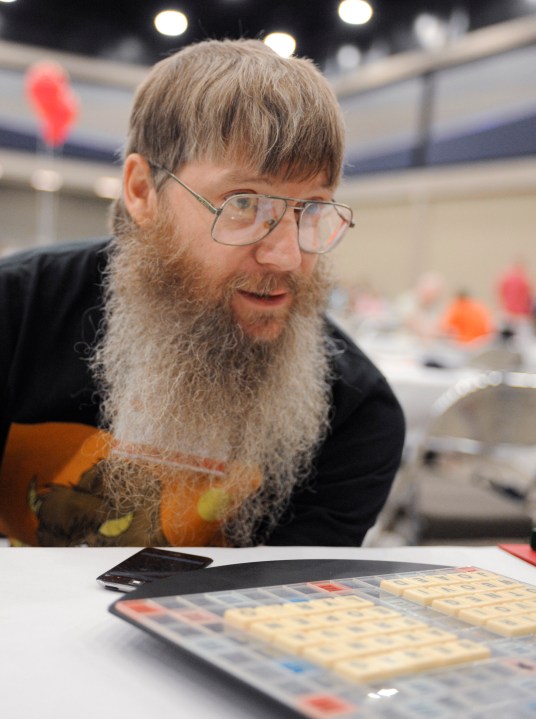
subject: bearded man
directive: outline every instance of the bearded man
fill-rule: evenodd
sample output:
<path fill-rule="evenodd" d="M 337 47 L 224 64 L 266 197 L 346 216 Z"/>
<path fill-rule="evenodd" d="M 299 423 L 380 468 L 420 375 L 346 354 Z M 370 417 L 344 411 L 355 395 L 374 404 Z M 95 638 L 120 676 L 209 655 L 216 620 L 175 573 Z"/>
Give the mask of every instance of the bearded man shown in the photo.
<path fill-rule="evenodd" d="M 403 438 L 402 411 L 381 373 L 324 315 L 330 284 L 325 254 L 335 246 L 353 223 L 351 208 L 332 199 L 341 175 L 344 129 L 340 109 L 325 79 L 308 59 L 282 59 L 259 41 L 207 41 L 184 49 L 156 65 L 136 94 L 124 156 L 123 191 L 112 212 L 113 238 L 35 250 L 10 257 L 1 263 L 0 440 L 3 456 L 0 478 L 0 531 L 17 543 L 49 545 L 246 546 L 263 542 L 272 544 L 359 545 L 383 505 L 400 461 Z"/>

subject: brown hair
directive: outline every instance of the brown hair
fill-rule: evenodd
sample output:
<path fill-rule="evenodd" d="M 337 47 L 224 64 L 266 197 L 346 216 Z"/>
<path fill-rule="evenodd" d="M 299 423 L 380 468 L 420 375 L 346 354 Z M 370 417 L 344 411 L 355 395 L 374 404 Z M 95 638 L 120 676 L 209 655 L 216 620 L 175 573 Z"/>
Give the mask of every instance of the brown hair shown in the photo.
<path fill-rule="evenodd" d="M 326 171 L 329 186 L 336 185 L 340 177 L 343 153 L 344 133 L 341 113 L 335 97 L 326 80 L 310 60 L 299 58 L 282 58 L 258 40 L 210 40 L 189 46 L 156 64 L 136 93 L 125 150 L 125 154 L 137 152 L 150 161 L 176 171 L 186 162 L 202 159 L 224 161 L 231 158 L 270 176 L 283 174 L 298 179 Z"/>

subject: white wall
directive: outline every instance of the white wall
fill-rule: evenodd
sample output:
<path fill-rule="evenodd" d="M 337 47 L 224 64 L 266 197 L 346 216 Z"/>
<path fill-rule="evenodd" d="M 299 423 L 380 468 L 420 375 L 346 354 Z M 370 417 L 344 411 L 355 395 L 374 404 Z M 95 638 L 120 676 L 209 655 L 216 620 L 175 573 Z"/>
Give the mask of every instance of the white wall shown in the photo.
<path fill-rule="evenodd" d="M 392 297 L 413 285 L 420 273 L 426 270 L 435 270 L 442 273 L 453 292 L 463 286 L 490 304 L 495 301 L 494 285 L 500 272 L 514 260 L 523 257 L 536 286 L 536 160 L 519 160 L 514 162 L 483 163 L 479 166 L 472 166 L 363 178 L 345 186 L 337 197 L 354 207 L 356 226 L 332 255 L 336 274 L 344 283 L 366 282 L 383 294 Z"/>
<path fill-rule="evenodd" d="M 107 234 L 107 214 L 110 201 L 91 196 L 62 193 L 54 195 L 20 187 L 11 187 L 4 184 L 0 190 L 0 255 L 4 252 L 33 246 L 44 241 L 68 241 Z M 42 232 L 43 224 L 40 220 L 43 210 L 43 202 L 47 203 L 43 211 L 49 210 L 49 203 L 56 204 L 57 220 L 54 224 L 55 230 L 54 236 L 43 237 Z"/>

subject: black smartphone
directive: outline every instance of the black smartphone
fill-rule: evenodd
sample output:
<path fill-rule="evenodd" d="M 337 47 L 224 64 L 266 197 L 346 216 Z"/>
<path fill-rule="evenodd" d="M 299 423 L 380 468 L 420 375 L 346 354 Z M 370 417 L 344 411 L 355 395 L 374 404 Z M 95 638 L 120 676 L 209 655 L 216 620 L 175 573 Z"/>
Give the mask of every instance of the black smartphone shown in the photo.
<path fill-rule="evenodd" d="M 153 548 L 144 548 L 109 570 L 97 577 L 97 581 L 108 589 L 125 592 L 131 591 L 144 584 L 173 575 L 178 572 L 190 571 L 203 568 L 211 564 L 213 560 L 207 557 L 189 554 L 183 552 Z"/>

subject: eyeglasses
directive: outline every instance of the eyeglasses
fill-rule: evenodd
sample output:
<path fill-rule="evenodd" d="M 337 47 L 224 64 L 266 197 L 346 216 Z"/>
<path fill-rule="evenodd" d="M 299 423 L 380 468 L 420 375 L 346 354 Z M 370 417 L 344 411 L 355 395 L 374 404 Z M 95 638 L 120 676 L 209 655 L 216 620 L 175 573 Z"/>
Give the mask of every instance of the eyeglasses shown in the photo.
<path fill-rule="evenodd" d="M 289 207 L 298 215 L 298 243 L 301 250 L 307 253 L 323 254 L 333 249 L 340 241 L 350 227 L 354 227 L 352 209 L 346 205 L 328 201 L 305 200 L 261 194 L 237 194 L 231 196 L 218 208 L 189 187 L 167 168 L 151 163 L 151 166 L 164 172 L 179 184 L 215 215 L 211 230 L 212 239 L 221 244 L 233 246 L 246 246 L 260 241 L 276 228 Z"/>

